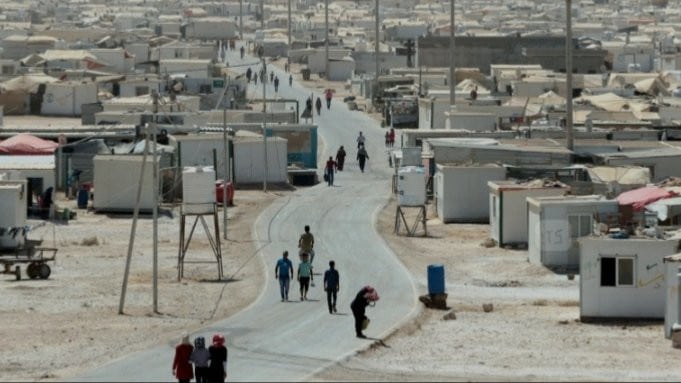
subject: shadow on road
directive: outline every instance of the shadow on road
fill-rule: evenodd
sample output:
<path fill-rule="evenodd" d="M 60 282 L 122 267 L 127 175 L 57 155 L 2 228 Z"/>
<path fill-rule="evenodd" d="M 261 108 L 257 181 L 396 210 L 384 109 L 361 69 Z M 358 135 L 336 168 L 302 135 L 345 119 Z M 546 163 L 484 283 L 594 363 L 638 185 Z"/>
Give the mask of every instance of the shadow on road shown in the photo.
<path fill-rule="evenodd" d="M 235 278 L 229 278 L 227 279 L 221 279 L 223 280 L 215 279 L 200 279 L 199 282 L 204 283 L 218 283 L 225 284 L 237 282 L 241 281 L 241 279 Z"/>

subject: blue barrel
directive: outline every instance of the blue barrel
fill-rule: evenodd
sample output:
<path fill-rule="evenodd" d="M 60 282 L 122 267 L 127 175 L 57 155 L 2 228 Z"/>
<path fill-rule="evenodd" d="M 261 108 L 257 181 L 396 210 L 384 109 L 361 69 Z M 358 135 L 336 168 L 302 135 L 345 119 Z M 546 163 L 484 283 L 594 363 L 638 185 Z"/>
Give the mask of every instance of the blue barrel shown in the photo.
<path fill-rule="evenodd" d="M 445 293 L 445 272 L 443 264 L 430 264 L 427 268 L 428 294 L 441 294 Z"/>
<path fill-rule="evenodd" d="M 88 191 L 84 189 L 80 189 L 77 194 L 77 204 L 78 208 L 82 209 L 86 209 L 88 204 L 89 198 L 89 193 Z"/>

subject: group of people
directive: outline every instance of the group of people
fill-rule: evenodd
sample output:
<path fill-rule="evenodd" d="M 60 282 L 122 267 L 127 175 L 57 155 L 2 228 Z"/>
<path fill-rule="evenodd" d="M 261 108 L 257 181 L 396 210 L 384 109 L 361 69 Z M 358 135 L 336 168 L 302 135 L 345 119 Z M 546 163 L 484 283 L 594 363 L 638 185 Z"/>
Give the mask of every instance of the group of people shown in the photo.
<path fill-rule="evenodd" d="M 261 81 L 268 81 L 267 73 L 265 72 L 264 68 L 260 68 L 259 75 L 256 73 L 249 67 L 246 71 L 246 79 L 249 84 L 252 80 L 255 86 L 257 85 L 259 76 L 260 76 Z M 269 82 L 272 82 L 276 92 L 278 92 L 280 82 L 279 78 L 272 70 L 269 74 Z M 293 79 L 291 74 L 289 77 L 289 85 L 292 86 Z"/>
<path fill-rule="evenodd" d="M 173 375 L 177 378 L 180 383 L 190 382 L 195 377 L 197 383 L 205 383 L 224 382 L 227 376 L 227 365 L 228 353 L 225 343 L 224 335 L 218 334 L 213 335 L 212 340 L 212 345 L 206 349 L 205 342 L 205 338 L 201 336 L 196 336 L 193 347 L 187 334 L 183 335 L 180 343 L 176 347 L 172 367 Z"/>

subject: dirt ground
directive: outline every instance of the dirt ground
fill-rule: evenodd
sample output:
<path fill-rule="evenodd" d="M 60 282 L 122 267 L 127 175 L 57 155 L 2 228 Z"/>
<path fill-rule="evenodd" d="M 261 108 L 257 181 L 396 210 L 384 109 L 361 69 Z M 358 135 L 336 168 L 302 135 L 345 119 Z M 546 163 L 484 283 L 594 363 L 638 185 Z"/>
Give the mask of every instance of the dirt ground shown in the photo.
<path fill-rule="evenodd" d="M 117 315 L 128 241 L 132 222 L 131 215 L 106 215 L 75 209 L 75 201 L 58 201 L 59 207 L 69 207 L 77 212 L 77 219 L 58 225 L 49 224 L 28 233 L 30 239 L 43 239 L 43 246 L 58 248 L 57 260 L 49 280 L 15 280 L 13 275 L 0 275 L 0 295 L 3 303 L 0 309 L 0 325 L 5 346 L 0 351 L 0 381 L 67 379 L 80 371 L 164 342 L 175 343 L 182 332 L 195 330 L 239 311 L 255 300 L 263 285 L 263 267 L 255 252 L 260 245 L 251 241 L 251 227 L 261 210 L 286 191 L 269 192 L 236 190 L 234 206 L 229 208 L 228 241 L 222 243 L 225 281 L 218 281 L 216 264 L 186 264 L 184 280 L 177 282 L 177 263 L 179 236 L 179 218 L 176 209 L 173 215 L 162 214 L 159 220 L 159 266 L 158 305 L 160 314 L 154 314 L 152 308 L 152 219 L 146 215 L 139 221 L 132 262 L 124 315 Z M 211 260 L 212 254 L 205 234 L 199 225 L 189 248 L 187 260 Z"/>
<path fill-rule="evenodd" d="M 379 217 L 379 230 L 399 258 L 412 272 L 420 292 L 427 293 L 426 269 L 429 264 L 439 263 L 444 264 L 448 289 L 448 305 L 455 312 L 456 320 L 443 319 L 447 311 L 425 309 L 417 319 L 385 339 L 385 345 L 377 345 L 314 376 L 311 380 L 432 381 L 514 381 L 619 380 L 678 381 L 681 371 L 677 362 L 681 351 L 671 348 L 671 342 L 664 338 L 662 322 L 626 322 L 587 324 L 579 322 L 579 275 L 572 281 L 564 274 L 556 274 L 543 267 L 528 264 L 526 251 L 482 247 L 481 243 L 488 237 L 488 225 L 456 224 L 443 225 L 429 210 L 428 237 L 409 237 L 393 234 L 395 203 L 394 197 Z M 481 308 L 484 303 L 493 303 L 493 311 L 487 313 Z M 375 310 L 388 303 L 379 301 Z"/>

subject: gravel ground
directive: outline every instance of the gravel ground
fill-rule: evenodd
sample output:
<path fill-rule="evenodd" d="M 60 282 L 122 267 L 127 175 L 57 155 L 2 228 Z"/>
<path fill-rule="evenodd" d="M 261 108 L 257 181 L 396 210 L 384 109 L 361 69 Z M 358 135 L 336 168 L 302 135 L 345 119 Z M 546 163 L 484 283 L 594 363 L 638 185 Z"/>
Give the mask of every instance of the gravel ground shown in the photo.
<path fill-rule="evenodd" d="M 442 318 L 448 311 L 426 310 L 413 322 L 384 340 L 385 345 L 377 345 L 315 376 L 312 380 L 370 380 L 374 381 L 445 380 L 468 381 L 495 380 L 568 381 L 620 380 L 677 381 L 681 375 L 681 367 L 675 363 L 680 355 L 664 337 L 662 322 L 631 322 L 584 324 L 579 321 L 579 276 L 570 282 L 567 277 L 528 263 L 526 251 L 486 248 L 480 245 L 488 236 L 488 225 L 442 224 L 435 218 L 428 221 L 429 238 L 398 236 L 393 233 L 395 203 L 393 199 L 379 217 L 379 229 L 393 250 L 412 273 L 423 293 L 427 293 L 426 270 L 428 264 L 441 263 L 445 265 L 448 293 L 448 304 L 456 315 L 455 321 Z M 493 303 L 493 312 L 485 313 L 482 308 L 482 303 Z M 376 310 L 389 303 L 379 301 Z"/>
<path fill-rule="evenodd" d="M 55 379 L 66 379 L 81 371 L 163 342 L 176 343 L 182 332 L 195 330 L 240 311 L 254 301 L 263 286 L 263 267 L 256 255 L 258 244 L 251 241 L 251 227 L 258 214 L 277 197 L 286 193 L 236 190 L 234 206 L 229 208 L 228 242 L 222 244 L 225 281 L 217 281 L 216 264 L 186 264 L 184 280 L 177 282 L 177 260 L 179 237 L 179 217 L 164 215 L 159 219 L 159 314 L 153 313 L 151 275 L 152 266 L 151 217 L 146 215 L 139 221 L 132 262 L 124 315 L 118 315 L 118 305 L 132 219 L 130 215 L 106 215 L 77 210 L 78 216 L 66 225 L 47 225 L 29 233 L 30 239 L 44 239 L 43 246 L 58 247 L 57 261 L 48 280 L 14 280 L 14 276 L 4 274 L 0 280 L 0 294 L 3 304 L 0 310 L 0 325 L 6 346 L 0 350 L 0 381 Z M 186 260 L 210 260 L 212 255 L 206 236 L 198 225 Z M 58 205 L 75 209 L 75 201 L 60 200 Z"/>

